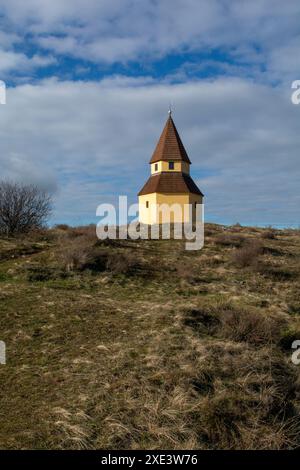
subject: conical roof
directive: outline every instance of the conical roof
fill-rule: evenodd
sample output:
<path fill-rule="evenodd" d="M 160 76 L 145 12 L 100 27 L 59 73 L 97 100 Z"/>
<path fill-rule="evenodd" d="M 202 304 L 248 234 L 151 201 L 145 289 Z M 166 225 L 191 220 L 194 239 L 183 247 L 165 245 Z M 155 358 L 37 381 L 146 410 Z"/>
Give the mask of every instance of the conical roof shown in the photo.
<path fill-rule="evenodd" d="M 151 159 L 149 163 L 155 163 L 162 160 L 165 161 L 182 161 L 186 162 L 190 164 L 191 162 L 184 147 L 175 125 L 171 115 L 170 115 L 163 130 Z"/>

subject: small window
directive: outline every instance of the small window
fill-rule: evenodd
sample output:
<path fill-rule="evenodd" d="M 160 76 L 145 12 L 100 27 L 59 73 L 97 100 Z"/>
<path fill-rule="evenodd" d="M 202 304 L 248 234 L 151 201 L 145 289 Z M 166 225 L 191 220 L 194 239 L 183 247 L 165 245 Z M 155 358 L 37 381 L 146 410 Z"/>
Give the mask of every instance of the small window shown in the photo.
<path fill-rule="evenodd" d="M 169 162 L 169 170 L 174 170 L 174 162 Z"/>
<path fill-rule="evenodd" d="M 158 171 L 158 164 L 155 164 L 155 171 Z"/>
<path fill-rule="evenodd" d="M 195 209 L 197 208 L 197 202 L 194 203 Z"/>
<path fill-rule="evenodd" d="M 149 201 L 146 201 L 146 208 L 149 208 Z"/>

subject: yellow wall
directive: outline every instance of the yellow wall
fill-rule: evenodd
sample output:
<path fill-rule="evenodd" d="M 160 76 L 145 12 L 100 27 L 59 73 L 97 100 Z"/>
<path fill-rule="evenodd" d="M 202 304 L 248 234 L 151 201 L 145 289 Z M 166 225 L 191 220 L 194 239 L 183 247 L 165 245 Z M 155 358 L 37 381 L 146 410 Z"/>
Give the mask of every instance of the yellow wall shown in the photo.
<path fill-rule="evenodd" d="M 185 194 L 181 195 L 182 194 L 157 194 L 157 204 L 159 205 L 160 211 L 157 217 L 157 222 L 161 224 L 170 222 L 174 223 L 189 222 L 188 214 L 184 214 L 184 205 L 189 204 L 189 195 Z M 174 206 L 174 213 L 170 209 L 174 204 L 178 205 L 179 212 L 177 214 Z"/>
<path fill-rule="evenodd" d="M 151 211 L 150 208 L 152 204 L 156 204 L 157 198 L 157 193 L 153 193 L 151 194 L 139 196 L 139 222 L 145 224 L 150 225 L 155 222 L 152 221 Z M 146 204 L 147 200 L 149 203 L 149 208 L 146 208 Z"/>
<path fill-rule="evenodd" d="M 190 165 L 186 162 L 178 161 L 174 161 L 174 170 L 169 170 L 169 168 L 168 161 L 159 161 L 159 162 L 151 164 L 151 174 L 153 174 L 158 173 L 163 171 L 166 172 L 168 171 L 173 172 L 171 171 L 183 172 L 189 174 L 189 167 Z M 157 164 L 157 170 L 154 169 Z"/>
<path fill-rule="evenodd" d="M 139 219 L 141 223 L 150 225 L 160 223 L 165 223 L 169 222 L 174 223 L 190 222 L 189 215 L 184 213 L 184 205 L 193 204 L 192 219 L 192 223 L 196 222 L 196 218 L 195 203 L 202 204 L 202 197 L 199 195 L 188 193 L 190 194 L 165 194 L 153 193 L 151 194 L 139 196 Z M 173 204 L 178 204 L 181 213 L 176 213 L 176 208 L 174 207 L 174 212 L 169 210 Z M 149 208 L 146 207 L 147 200 L 149 204 Z"/>

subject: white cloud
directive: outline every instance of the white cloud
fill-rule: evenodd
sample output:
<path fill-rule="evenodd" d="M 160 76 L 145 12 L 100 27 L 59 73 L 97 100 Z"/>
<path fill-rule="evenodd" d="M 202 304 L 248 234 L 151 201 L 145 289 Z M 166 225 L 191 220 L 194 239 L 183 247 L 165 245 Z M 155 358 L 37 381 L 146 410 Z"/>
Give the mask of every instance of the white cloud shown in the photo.
<path fill-rule="evenodd" d="M 2 73 L 12 69 L 25 68 L 23 67 L 27 65 L 28 60 L 25 54 L 19 53 L 15 53 L 10 51 L 6 51 L 0 50 L 0 72 Z"/>
<path fill-rule="evenodd" d="M 0 72 L 2 77 L 5 78 L 7 73 L 13 71 L 16 73 L 22 73 L 22 75 L 27 72 L 37 67 L 44 67 L 56 63 L 56 59 L 51 56 L 45 56 L 35 55 L 31 58 L 27 57 L 24 53 L 18 53 L 11 51 L 4 51 L 0 49 Z"/>
<path fill-rule="evenodd" d="M 20 43 L 21 39 L 20 38 L 17 34 L 5 32 L 6 31 L 0 31 L 0 43 L 3 48 L 9 48 L 13 46 L 15 44 Z"/>
<path fill-rule="evenodd" d="M 32 34 L 32 43 L 52 53 L 66 55 L 99 63 L 127 62 L 131 60 L 141 61 L 162 57 L 169 53 L 180 53 L 190 51 L 208 52 L 213 48 L 220 48 L 242 62 L 258 66 L 265 64 L 271 78 L 279 80 L 282 76 L 289 79 L 297 70 L 296 66 L 299 36 L 300 4 L 298 0 L 290 0 L 286 2 L 279 0 L 254 0 L 250 2 L 246 0 L 150 0 L 146 1 L 134 0 L 45 0 L 0 0 L 0 12 L 3 16 L 5 25 L 21 37 L 26 33 Z M 293 59 L 287 59 L 293 52 L 292 47 L 297 48 Z"/>
<path fill-rule="evenodd" d="M 7 77 L 10 71 L 23 76 L 28 72 L 36 68 L 43 67 L 56 63 L 56 58 L 51 55 L 32 54 L 30 57 L 23 52 L 14 50 L 15 46 L 21 47 L 23 39 L 19 31 L 13 31 L 12 27 L 12 31 L 4 30 L 0 32 L 0 73 L 2 79 Z"/>
<path fill-rule="evenodd" d="M 290 90 L 273 89 L 244 80 L 230 78 L 173 85 L 156 83 L 151 79 L 137 79 L 116 77 L 99 82 L 63 82 L 53 79 L 30 85 L 21 85 L 8 90 L 7 106 L 0 106 L 0 156 L 1 176 L 39 183 L 52 189 L 58 187 L 55 219 L 79 222 L 93 220 L 97 203 L 114 200 L 117 194 L 128 194 L 132 202 L 149 173 L 148 161 L 164 124 L 169 102 L 174 103 L 174 118 L 193 163 L 192 172 L 206 196 L 207 216 L 233 223 L 237 221 L 297 224 L 299 220 L 299 188 L 300 106 L 291 105 Z"/>

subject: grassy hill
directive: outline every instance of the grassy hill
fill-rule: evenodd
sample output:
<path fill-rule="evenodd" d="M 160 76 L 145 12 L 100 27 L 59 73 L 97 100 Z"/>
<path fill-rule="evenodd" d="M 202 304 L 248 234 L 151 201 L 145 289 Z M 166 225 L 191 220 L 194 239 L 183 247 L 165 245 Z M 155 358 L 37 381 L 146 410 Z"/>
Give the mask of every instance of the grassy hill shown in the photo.
<path fill-rule="evenodd" d="M 7 343 L 7 365 L 0 366 L 1 395 L 0 402 L 0 448 L 38 448 L 80 449 L 85 448 L 137 449 L 141 448 L 168 449 L 270 449 L 292 448 L 300 445 L 300 367 L 291 363 L 292 341 L 300 338 L 300 231 L 279 231 L 236 226 L 226 227 L 207 224 L 205 246 L 201 251 L 187 252 L 182 241 L 125 241 L 97 242 L 92 227 L 71 229 L 67 226 L 19 239 L 0 239 L 0 339 Z"/>

